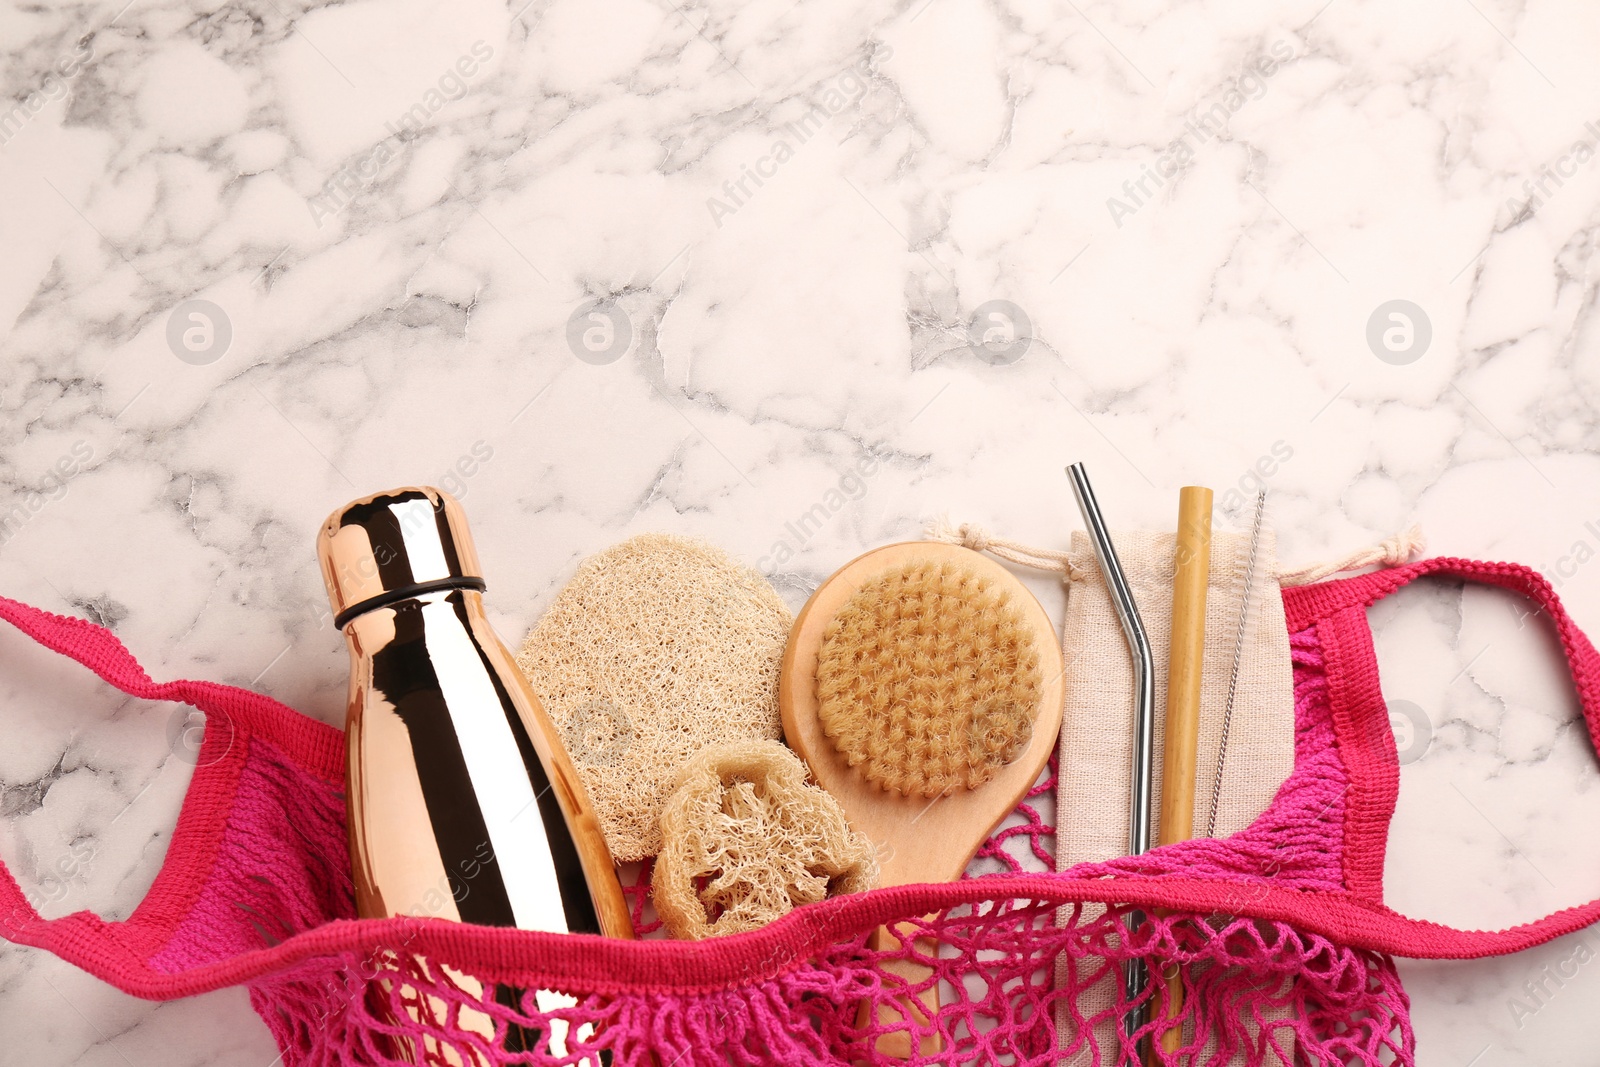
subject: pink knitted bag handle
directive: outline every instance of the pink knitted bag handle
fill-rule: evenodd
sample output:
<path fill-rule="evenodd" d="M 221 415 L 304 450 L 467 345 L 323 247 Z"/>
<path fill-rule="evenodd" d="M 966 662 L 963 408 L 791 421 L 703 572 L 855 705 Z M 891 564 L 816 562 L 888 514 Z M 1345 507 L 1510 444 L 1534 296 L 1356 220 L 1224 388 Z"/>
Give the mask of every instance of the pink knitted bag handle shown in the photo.
<path fill-rule="evenodd" d="M 1500 931 L 1459 931 L 1433 923 L 1401 917 L 1383 905 L 1383 869 L 1389 824 L 1395 809 L 1399 780 L 1398 756 L 1380 680 L 1366 608 L 1411 582 L 1431 574 L 1490 584 L 1527 596 L 1551 619 L 1567 659 L 1592 742 L 1600 751 L 1600 655 L 1562 606 L 1558 595 L 1542 574 L 1522 565 L 1438 557 L 1354 577 L 1283 590 L 1289 631 L 1295 633 L 1315 625 L 1328 665 L 1329 694 L 1341 757 L 1352 773 L 1345 825 L 1345 879 L 1351 894 L 1382 917 L 1378 946 L 1399 955 L 1462 958 L 1516 951 L 1580 929 L 1600 919 L 1600 899 L 1565 909 L 1535 921 Z"/>
<path fill-rule="evenodd" d="M 109 630 L 83 619 L 58 615 L 0 596 L 0 617 L 41 645 L 81 663 L 120 691 L 144 699 L 189 704 L 206 714 L 207 728 L 196 770 L 173 833 L 173 845 L 144 900 L 126 921 L 109 923 L 84 910 L 55 920 L 43 920 L 4 864 L 0 861 L 0 938 L 48 950 L 134 995 L 161 997 L 229 984 L 226 980 L 187 989 L 178 976 L 152 974 L 149 959 L 164 946 L 194 906 L 221 844 L 219 829 L 233 805 L 249 738 L 262 735 L 308 772 L 330 783 L 343 782 L 344 748 L 342 732 L 299 713 L 269 697 L 237 687 L 202 681 L 154 682 L 128 650 Z"/>

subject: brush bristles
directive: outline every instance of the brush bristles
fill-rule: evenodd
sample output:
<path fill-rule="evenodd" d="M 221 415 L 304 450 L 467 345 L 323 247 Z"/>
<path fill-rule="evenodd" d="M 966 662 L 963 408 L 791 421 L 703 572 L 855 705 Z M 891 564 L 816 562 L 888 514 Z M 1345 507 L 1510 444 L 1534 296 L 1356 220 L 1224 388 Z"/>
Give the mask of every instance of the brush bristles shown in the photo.
<path fill-rule="evenodd" d="M 949 562 L 918 561 L 878 575 L 861 586 L 825 627 L 817 667 L 818 720 L 842 757 L 878 787 L 908 796 L 934 797 L 981 786 L 1027 749 L 1043 687 L 1034 633 L 1007 592 L 973 571 Z"/>

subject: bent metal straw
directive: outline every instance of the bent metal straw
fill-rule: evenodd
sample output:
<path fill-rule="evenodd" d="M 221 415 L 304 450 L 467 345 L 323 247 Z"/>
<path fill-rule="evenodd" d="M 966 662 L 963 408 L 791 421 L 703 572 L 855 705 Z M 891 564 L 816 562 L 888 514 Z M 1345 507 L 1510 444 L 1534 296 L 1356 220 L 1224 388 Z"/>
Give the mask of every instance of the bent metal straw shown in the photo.
<path fill-rule="evenodd" d="M 1109 535 L 1083 463 L 1075 463 L 1065 469 L 1069 477 L 1132 655 L 1135 678 L 1134 738 L 1130 801 L 1129 855 L 1140 856 L 1150 848 L 1153 740 L 1154 724 L 1153 657 L 1136 602 Z M 1129 959 L 1123 972 L 1127 1000 L 1132 1005 L 1143 993 L 1149 976 L 1145 965 L 1137 959 Z M 1128 1035 L 1136 1033 L 1145 1021 L 1146 1011 L 1142 1006 L 1131 1009 L 1124 1022 Z M 1131 911 L 1126 925 L 1130 932 L 1142 922 L 1141 912 Z"/>

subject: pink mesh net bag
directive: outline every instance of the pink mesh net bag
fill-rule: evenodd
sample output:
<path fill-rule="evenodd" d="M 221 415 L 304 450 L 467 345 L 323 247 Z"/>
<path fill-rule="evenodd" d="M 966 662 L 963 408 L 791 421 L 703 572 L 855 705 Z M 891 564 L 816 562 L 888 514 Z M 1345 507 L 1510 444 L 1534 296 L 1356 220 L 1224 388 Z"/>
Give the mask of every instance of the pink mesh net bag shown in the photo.
<path fill-rule="evenodd" d="M 0 869 L 0 936 L 51 951 L 132 995 L 164 1000 L 243 983 L 291 1067 L 381 1064 L 613 1063 L 619 1067 L 1052 1063 L 1069 1056 L 1102 1065 L 1126 1061 L 1136 1039 L 1095 1023 L 1123 1017 L 1127 1003 L 1087 1013 L 1081 995 L 1134 956 L 1159 969 L 1182 963 L 1184 1043 L 1163 1064 L 1414 1063 L 1414 1037 L 1392 957 L 1465 958 L 1516 951 L 1582 928 L 1600 917 L 1600 900 L 1499 932 L 1460 931 L 1398 915 L 1382 902 L 1382 861 L 1399 771 L 1364 609 L 1410 580 L 1431 573 L 1496 584 L 1529 595 L 1555 621 L 1593 737 L 1600 736 L 1600 660 L 1541 576 L 1521 566 L 1438 559 L 1283 592 L 1295 670 L 1296 766 L 1266 813 L 1238 835 L 1160 848 L 1144 856 L 1035 875 L 1016 870 L 943 885 L 899 887 L 811 904 L 758 931 L 705 942 L 629 941 L 466 926 L 433 919 L 355 921 L 342 820 L 343 735 L 256 693 L 204 682 L 153 683 L 109 631 L 0 598 L 0 616 L 48 647 L 85 663 L 118 689 L 143 698 L 190 703 L 208 716 L 200 759 L 163 867 L 140 907 L 124 922 L 106 923 L 87 911 L 43 921 Z M 916 955 L 945 987 L 936 1019 L 897 1010 L 909 991 L 884 962 Z M 909 921 L 920 935 L 893 952 L 865 947 L 875 927 Z M 1027 807 L 1021 833 L 1047 861 L 1049 828 Z M 1153 915 L 1130 936 L 1122 924 L 1130 908 Z M 896 1030 L 909 1061 L 877 1051 Z M 511 1052 L 526 1032 L 565 1036 Z M 479 1036 L 484 1015 L 494 1020 L 496 1039 Z M 1164 982 L 1145 992 L 1163 1010 Z M 1097 1046 L 1095 1033 L 1116 1032 L 1115 1045 Z"/>

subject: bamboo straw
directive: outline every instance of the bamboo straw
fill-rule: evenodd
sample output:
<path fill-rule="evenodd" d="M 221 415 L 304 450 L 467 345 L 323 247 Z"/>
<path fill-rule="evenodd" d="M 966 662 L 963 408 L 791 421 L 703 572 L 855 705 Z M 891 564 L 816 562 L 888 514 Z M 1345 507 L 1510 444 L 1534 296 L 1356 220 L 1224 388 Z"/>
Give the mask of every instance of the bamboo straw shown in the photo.
<path fill-rule="evenodd" d="M 1196 782 L 1196 769 L 1207 594 L 1211 547 L 1213 492 L 1209 488 L 1190 486 L 1181 489 L 1177 533 L 1159 825 L 1159 844 L 1166 845 L 1192 838 Z M 1163 975 L 1168 995 L 1164 1024 L 1180 1015 L 1183 999 L 1182 973 L 1176 963 Z M 1182 1042 L 1182 1026 L 1170 1025 L 1158 1030 L 1161 1049 L 1168 1053 L 1176 1052 Z M 1151 1047 L 1148 1063 L 1158 1064 L 1159 1054 Z"/>

